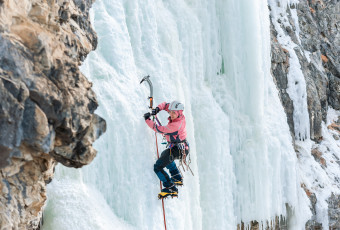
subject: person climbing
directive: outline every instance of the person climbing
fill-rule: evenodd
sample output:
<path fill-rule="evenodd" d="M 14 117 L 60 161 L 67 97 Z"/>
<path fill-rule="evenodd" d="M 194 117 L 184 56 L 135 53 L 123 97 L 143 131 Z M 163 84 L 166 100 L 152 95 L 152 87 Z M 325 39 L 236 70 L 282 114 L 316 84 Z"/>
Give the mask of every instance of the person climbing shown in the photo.
<path fill-rule="evenodd" d="M 150 113 L 145 113 L 144 116 L 146 122 L 148 126 L 156 132 L 163 134 L 168 142 L 167 147 L 161 154 L 160 158 L 156 162 L 154 165 L 154 171 L 158 177 L 162 182 L 164 187 L 161 191 L 158 196 L 160 198 L 166 197 L 170 195 L 174 197 L 178 195 L 178 190 L 176 186 L 183 186 L 183 179 L 174 161 L 176 159 L 181 159 L 186 157 L 189 153 L 189 144 L 186 139 L 187 134 L 186 129 L 186 122 L 184 114 L 183 115 L 184 105 L 178 101 L 174 101 L 170 103 L 164 102 L 160 104 Z M 158 125 L 150 119 L 150 116 L 155 115 L 163 110 L 168 112 L 170 116 L 168 118 L 169 122 L 166 126 L 162 126 Z M 168 169 L 171 175 L 171 179 L 168 174 L 164 169 L 165 167 Z"/>

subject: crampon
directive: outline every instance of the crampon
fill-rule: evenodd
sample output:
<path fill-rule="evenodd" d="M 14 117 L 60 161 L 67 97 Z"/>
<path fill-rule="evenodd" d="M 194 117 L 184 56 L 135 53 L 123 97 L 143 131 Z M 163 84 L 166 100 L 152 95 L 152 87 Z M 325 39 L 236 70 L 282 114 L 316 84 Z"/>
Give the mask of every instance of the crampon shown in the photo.
<path fill-rule="evenodd" d="M 173 183 L 177 186 L 183 186 L 183 181 L 182 180 L 180 181 L 174 181 L 173 179 Z"/>
<path fill-rule="evenodd" d="M 158 199 L 168 198 L 169 197 L 173 198 L 174 197 L 178 197 L 178 192 L 176 191 L 170 191 L 168 192 L 160 192 L 158 195 Z"/>

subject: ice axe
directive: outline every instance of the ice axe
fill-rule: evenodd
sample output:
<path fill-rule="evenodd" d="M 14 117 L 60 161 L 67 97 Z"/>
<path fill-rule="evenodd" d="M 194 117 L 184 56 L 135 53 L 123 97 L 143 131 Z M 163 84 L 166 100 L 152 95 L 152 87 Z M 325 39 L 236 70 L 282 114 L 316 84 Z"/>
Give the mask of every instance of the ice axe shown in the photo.
<path fill-rule="evenodd" d="M 141 80 L 140 84 L 141 84 L 145 81 L 147 82 L 150 88 L 150 96 L 148 98 L 150 102 L 150 106 L 149 107 L 152 111 L 153 107 L 153 87 L 152 83 L 150 79 L 150 78 L 149 74 L 148 76 L 146 76 Z M 154 117 L 156 120 L 159 126 L 160 125 L 161 127 L 161 124 L 157 117 L 158 116 L 154 116 Z"/>
<path fill-rule="evenodd" d="M 149 84 L 150 90 L 150 96 L 148 98 L 150 102 L 150 104 L 149 108 L 152 109 L 153 109 L 153 88 L 151 80 L 148 78 L 150 78 L 149 74 L 148 76 L 146 76 L 141 80 L 140 84 L 144 82 L 145 81 Z"/>

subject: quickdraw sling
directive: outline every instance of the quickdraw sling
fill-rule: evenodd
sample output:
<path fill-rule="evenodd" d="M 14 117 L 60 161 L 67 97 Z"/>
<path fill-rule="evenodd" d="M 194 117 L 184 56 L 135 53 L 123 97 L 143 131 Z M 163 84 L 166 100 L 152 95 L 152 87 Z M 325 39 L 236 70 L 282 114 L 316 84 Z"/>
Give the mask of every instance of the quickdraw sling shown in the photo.
<path fill-rule="evenodd" d="M 184 141 L 177 143 L 168 143 L 167 148 L 169 148 L 170 150 L 170 157 L 172 157 L 171 152 L 171 150 L 176 145 L 179 151 L 179 167 L 178 167 L 180 171 L 181 172 L 181 170 L 180 168 L 182 167 L 184 172 L 190 170 L 191 173 L 194 177 L 194 175 L 190 167 L 191 159 L 189 152 L 188 151 L 189 157 L 187 157 L 187 155 L 185 151 L 186 149 L 186 147 L 187 145 L 189 150 L 189 144 L 185 139 Z M 181 174 L 183 178 L 184 176 L 182 173 Z"/>

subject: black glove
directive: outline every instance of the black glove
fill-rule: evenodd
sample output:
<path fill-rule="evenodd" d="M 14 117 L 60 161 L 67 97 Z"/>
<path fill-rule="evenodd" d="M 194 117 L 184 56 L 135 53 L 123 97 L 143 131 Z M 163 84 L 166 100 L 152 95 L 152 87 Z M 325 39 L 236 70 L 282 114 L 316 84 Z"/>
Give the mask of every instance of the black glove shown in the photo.
<path fill-rule="evenodd" d="M 149 119 L 151 115 L 149 112 L 147 113 L 145 113 L 144 116 L 145 120 Z"/>
<path fill-rule="evenodd" d="M 156 109 L 152 109 L 152 111 L 151 115 L 155 115 L 160 111 L 159 107 L 154 108 Z"/>

